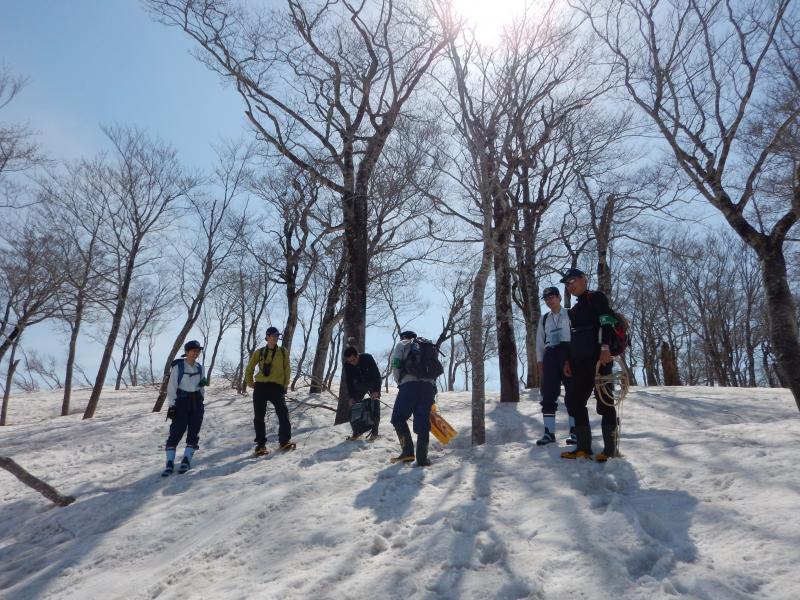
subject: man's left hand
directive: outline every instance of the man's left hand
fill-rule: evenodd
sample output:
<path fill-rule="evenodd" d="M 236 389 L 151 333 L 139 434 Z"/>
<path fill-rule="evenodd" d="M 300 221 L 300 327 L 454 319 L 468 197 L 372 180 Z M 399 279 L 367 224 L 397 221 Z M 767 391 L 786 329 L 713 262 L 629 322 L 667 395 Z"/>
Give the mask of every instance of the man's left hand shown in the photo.
<path fill-rule="evenodd" d="M 602 347 L 599 359 L 602 364 L 607 364 L 613 361 L 613 358 L 608 347 Z"/>

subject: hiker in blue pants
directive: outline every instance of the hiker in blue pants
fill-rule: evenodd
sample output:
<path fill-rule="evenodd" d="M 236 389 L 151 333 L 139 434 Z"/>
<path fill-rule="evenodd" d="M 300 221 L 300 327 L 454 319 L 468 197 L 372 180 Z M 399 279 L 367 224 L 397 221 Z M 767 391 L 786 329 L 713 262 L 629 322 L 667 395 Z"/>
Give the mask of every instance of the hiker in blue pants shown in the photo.
<path fill-rule="evenodd" d="M 203 389 L 208 383 L 203 373 L 203 367 L 197 360 L 203 348 L 198 341 L 192 340 L 184 344 L 184 356 L 173 361 L 167 388 L 168 409 L 166 418 L 171 420 L 169 435 L 165 446 L 166 452 L 166 467 L 161 476 L 168 476 L 173 472 L 177 446 L 186 432 L 186 445 L 178 473 L 184 473 L 190 469 L 193 455 L 199 446 L 199 434 L 204 414 L 204 398 Z"/>
<path fill-rule="evenodd" d="M 392 414 L 391 423 L 395 427 L 402 450 L 400 455 L 392 459 L 392 462 L 413 462 L 415 457 L 413 440 L 407 422 L 413 414 L 413 429 L 417 436 L 416 456 L 417 466 L 429 466 L 428 453 L 430 430 L 430 413 L 436 397 L 436 380 L 415 377 L 404 369 L 411 345 L 417 337 L 413 331 L 405 331 L 400 334 L 400 341 L 392 352 L 391 361 L 393 376 L 399 387 Z"/>

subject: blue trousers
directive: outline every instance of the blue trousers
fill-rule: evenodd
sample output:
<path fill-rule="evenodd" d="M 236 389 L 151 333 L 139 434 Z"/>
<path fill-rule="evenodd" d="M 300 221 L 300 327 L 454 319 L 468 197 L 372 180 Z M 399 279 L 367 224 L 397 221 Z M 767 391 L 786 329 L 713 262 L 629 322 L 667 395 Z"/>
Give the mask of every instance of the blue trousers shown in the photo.
<path fill-rule="evenodd" d="M 540 403 L 542 407 L 542 413 L 546 415 L 555 415 L 558 407 L 558 399 L 560 395 L 562 382 L 565 382 L 566 378 L 563 374 L 563 367 L 568 354 L 568 345 L 564 344 L 558 346 L 546 347 L 543 357 L 543 373 L 541 385 L 541 392 L 542 398 Z"/>
<path fill-rule="evenodd" d="M 179 392 L 175 405 L 175 416 L 172 420 L 165 448 L 170 449 L 175 449 L 188 429 L 186 440 L 186 445 L 195 449 L 199 449 L 199 432 L 202 424 L 204 413 L 203 397 L 199 392 L 189 393 L 183 393 Z"/>
<path fill-rule="evenodd" d="M 391 422 L 399 434 L 409 436 L 407 421 L 413 414 L 413 430 L 417 435 L 430 433 L 430 413 L 435 400 L 436 388 L 433 384 L 423 381 L 411 381 L 400 385 L 393 409 Z"/>

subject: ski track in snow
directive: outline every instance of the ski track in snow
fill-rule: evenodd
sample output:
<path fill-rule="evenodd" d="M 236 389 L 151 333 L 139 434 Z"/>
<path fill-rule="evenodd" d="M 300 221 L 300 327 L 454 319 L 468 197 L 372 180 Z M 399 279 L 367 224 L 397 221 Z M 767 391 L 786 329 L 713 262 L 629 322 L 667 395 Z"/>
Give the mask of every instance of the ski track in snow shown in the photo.
<path fill-rule="evenodd" d="M 492 395 L 486 407 L 487 445 L 470 448 L 470 394 L 439 394 L 440 410 L 461 433 L 446 449 L 432 439 L 431 469 L 388 464 L 398 447 L 385 408 L 378 442 L 344 442 L 348 427 L 331 427 L 332 412 L 291 404 L 295 451 L 252 459 L 252 403 L 224 388 L 210 388 L 199 450 L 191 472 L 162 479 L 165 415 L 151 413 L 152 390 L 105 391 L 95 420 L 81 421 L 81 410 L 60 418 L 56 392 L 11 398 L 8 426 L 0 430 L 0 451 L 78 501 L 60 509 L 0 470 L 0 598 L 17 599 L 361 598 L 436 599 L 606 598 L 795 599 L 800 597 L 800 481 L 791 465 L 800 440 L 798 411 L 790 395 L 781 389 L 682 388 L 635 388 L 626 399 L 621 446 L 625 458 L 603 464 L 559 459 L 563 446 L 535 447 L 543 425 L 535 393 L 525 394 L 518 405 L 501 403 Z M 268 414 L 269 443 L 276 445 L 277 418 Z M 563 406 L 558 416 L 558 439 L 565 438 Z M 598 418 L 592 414 L 595 447 L 600 446 Z M 79 391 L 72 405 L 83 406 L 89 391 Z"/>

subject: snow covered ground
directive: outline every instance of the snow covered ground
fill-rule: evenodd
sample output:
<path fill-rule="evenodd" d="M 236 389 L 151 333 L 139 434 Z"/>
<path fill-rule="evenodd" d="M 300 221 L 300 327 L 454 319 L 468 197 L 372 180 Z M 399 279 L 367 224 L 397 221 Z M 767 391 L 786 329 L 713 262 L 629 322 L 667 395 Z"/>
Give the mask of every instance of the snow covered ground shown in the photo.
<path fill-rule="evenodd" d="M 383 438 L 374 444 L 344 441 L 346 427 L 333 428 L 331 411 L 291 405 L 297 452 L 252 460 L 252 404 L 223 387 L 210 389 L 194 470 L 162 480 L 165 414 L 151 414 L 152 390 L 106 391 L 95 419 L 82 422 L 80 412 L 61 419 L 57 393 L 11 397 L 8 427 L 0 429 L 0 451 L 78 501 L 60 509 L 0 469 L 0 598 L 136 599 L 140 598 L 211 599 L 407 599 L 626 598 L 800 599 L 800 479 L 795 462 L 800 444 L 800 418 L 791 396 L 781 389 L 637 388 L 626 399 L 621 447 L 626 457 L 603 464 L 560 460 L 560 448 L 534 446 L 542 428 L 539 407 L 531 395 L 518 405 L 501 404 L 493 397 L 487 405 L 487 445 L 469 447 L 469 394 L 439 394 L 443 414 L 461 433 L 447 449 L 433 442 L 431 469 L 387 463 L 398 449 L 384 407 Z M 267 425 L 272 446 L 278 421 L 272 414 Z M 81 409 L 89 392 L 79 392 L 72 403 Z M 596 446 L 600 431 L 594 419 Z"/>

